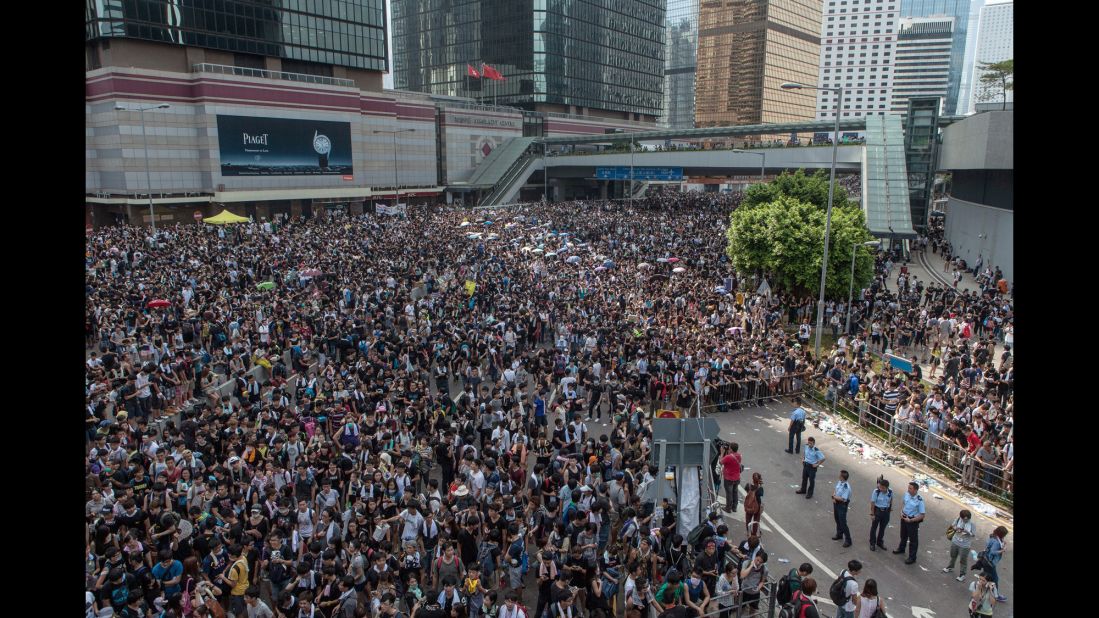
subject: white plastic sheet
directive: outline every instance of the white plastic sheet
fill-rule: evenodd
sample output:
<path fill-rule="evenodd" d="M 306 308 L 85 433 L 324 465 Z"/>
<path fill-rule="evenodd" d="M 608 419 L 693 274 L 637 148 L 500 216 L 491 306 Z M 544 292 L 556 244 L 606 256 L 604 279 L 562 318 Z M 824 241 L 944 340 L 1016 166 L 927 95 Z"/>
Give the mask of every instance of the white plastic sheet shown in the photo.
<path fill-rule="evenodd" d="M 687 538 L 691 530 L 701 522 L 701 502 L 699 480 L 700 467 L 695 466 L 677 468 L 678 497 L 678 515 L 677 532 Z"/>

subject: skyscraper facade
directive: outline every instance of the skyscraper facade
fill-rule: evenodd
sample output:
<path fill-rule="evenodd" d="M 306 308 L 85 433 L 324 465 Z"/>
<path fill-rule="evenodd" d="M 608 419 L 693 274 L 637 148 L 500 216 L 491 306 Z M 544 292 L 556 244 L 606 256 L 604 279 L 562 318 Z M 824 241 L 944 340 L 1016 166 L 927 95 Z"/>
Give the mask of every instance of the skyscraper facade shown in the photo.
<path fill-rule="evenodd" d="M 979 24 L 973 70 L 974 82 L 974 94 L 970 105 L 975 109 L 977 104 L 982 104 L 1000 102 L 1004 100 L 1000 87 L 981 85 L 980 78 L 984 73 L 980 68 L 980 63 L 990 63 L 999 62 L 1013 58 L 1013 1 L 994 4 L 986 4 L 982 10 Z M 1006 102 L 1013 102 L 1013 91 L 1008 90 L 1006 94 Z"/>
<path fill-rule="evenodd" d="M 697 62 L 699 0 L 668 0 L 666 27 L 665 65 L 663 114 L 661 124 L 673 128 L 693 128 L 695 120 L 695 89 Z"/>
<path fill-rule="evenodd" d="M 949 84 L 943 108 L 952 114 L 957 109 L 960 98 L 964 60 L 969 21 L 971 0 L 901 0 L 900 17 L 924 17 L 946 15 L 954 18 L 953 46 L 951 56 Z"/>
<path fill-rule="evenodd" d="M 258 65 L 251 68 L 270 69 L 263 61 L 264 57 L 280 59 L 285 71 L 308 73 L 312 71 L 332 77 L 331 66 L 378 72 L 386 71 L 384 0 L 346 0 L 310 3 L 311 6 L 278 7 L 281 3 L 259 0 L 221 0 L 217 2 L 198 0 L 131 0 L 126 2 L 101 0 L 85 3 L 86 42 L 116 41 L 125 47 L 131 41 L 166 43 L 180 48 L 200 48 L 237 54 L 242 63 L 249 57 Z"/>
<path fill-rule="evenodd" d="M 814 119 L 816 92 L 812 90 L 782 90 L 781 86 L 785 81 L 813 85 L 817 77 L 820 56 L 821 2 L 816 0 L 701 0 L 699 11 L 699 41 L 695 104 L 695 124 L 700 127 L 789 122 Z"/>
<path fill-rule="evenodd" d="M 941 97 L 944 101 L 949 89 L 949 71 L 953 45 L 954 18 L 949 16 L 901 18 L 895 57 L 891 112 L 898 114 L 907 114 L 909 99 L 915 97 Z M 941 108 L 936 115 L 943 113 Z"/>
<path fill-rule="evenodd" d="M 655 121 L 662 111 L 665 56 L 665 2 L 658 0 L 393 0 L 394 88 L 444 95 L 478 98 L 486 102 L 523 108 L 584 114 L 590 110 L 616 112 L 618 116 Z M 493 66 L 507 81 L 484 80 L 469 76 L 469 67 L 479 71 L 483 62 Z"/>
<path fill-rule="evenodd" d="M 823 14 L 819 82 L 823 86 L 844 88 L 843 117 L 857 117 L 871 115 L 883 115 L 888 111 L 894 85 L 893 69 L 898 23 L 898 0 L 826 0 Z M 817 91 L 817 119 L 834 119 L 837 108 L 837 94 L 829 91 Z"/>
<path fill-rule="evenodd" d="M 969 19 L 967 25 L 967 33 L 963 63 L 962 81 L 961 79 L 958 107 L 954 112 L 958 115 L 964 115 L 971 113 L 974 84 L 973 68 L 979 19 L 981 10 L 985 4 L 985 0 L 971 0 Z"/>

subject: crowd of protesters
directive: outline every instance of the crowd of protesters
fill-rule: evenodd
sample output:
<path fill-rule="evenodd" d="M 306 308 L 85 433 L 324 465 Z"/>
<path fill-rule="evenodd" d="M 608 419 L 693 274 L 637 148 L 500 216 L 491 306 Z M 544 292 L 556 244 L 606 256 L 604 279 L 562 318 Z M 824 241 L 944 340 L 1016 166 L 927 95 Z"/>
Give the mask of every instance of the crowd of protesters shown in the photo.
<path fill-rule="evenodd" d="M 176 226 L 159 230 L 113 226 L 88 237 L 86 267 L 87 588 L 89 615 L 285 617 L 564 618 L 646 614 L 686 607 L 702 613 L 758 598 L 768 574 L 759 529 L 731 530 L 714 516 L 707 535 L 692 545 L 675 533 L 674 506 L 645 500 L 656 471 L 649 463 L 652 409 L 686 403 L 737 382 L 763 385 L 735 402 L 749 404 L 797 387 L 793 380 L 828 378 L 834 366 L 865 376 L 868 345 L 919 347 L 897 340 L 909 325 L 934 315 L 978 316 L 996 303 L 963 295 L 915 294 L 879 279 L 856 304 L 857 324 L 878 336 L 841 338 L 834 354 L 815 360 L 800 331 L 786 333 L 787 322 L 805 323 L 806 307 L 755 294 L 735 278 L 723 255 L 728 215 L 741 196 L 666 192 L 627 204 L 540 203 L 492 212 L 410 206 L 406 217 L 329 215 L 226 226 Z M 984 388 L 1011 368 L 997 367 L 952 322 L 949 332 L 932 325 L 923 340 L 949 351 L 935 413 L 964 416 L 984 436 L 999 435 L 1001 418 L 1011 416 L 1010 396 L 987 402 Z M 887 369 L 861 390 L 885 402 L 922 397 Z M 762 478 L 746 487 L 761 502 Z"/>

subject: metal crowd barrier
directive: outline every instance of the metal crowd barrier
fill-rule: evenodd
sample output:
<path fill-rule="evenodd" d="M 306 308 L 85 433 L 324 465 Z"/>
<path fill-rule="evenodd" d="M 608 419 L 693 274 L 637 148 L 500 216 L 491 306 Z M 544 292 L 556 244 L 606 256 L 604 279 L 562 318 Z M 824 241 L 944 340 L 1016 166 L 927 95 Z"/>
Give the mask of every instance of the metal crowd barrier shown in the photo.
<path fill-rule="evenodd" d="M 820 405 L 857 424 L 885 442 L 886 446 L 921 460 L 924 464 L 945 474 L 964 487 L 996 502 L 1013 505 L 1013 474 L 997 464 L 983 462 L 968 454 L 964 448 L 948 441 L 940 435 L 929 432 L 925 423 L 897 422 L 893 413 L 862 400 L 854 401 L 842 395 L 829 399 L 816 384 L 810 384 L 805 390 L 806 395 Z"/>
<path fill-rule="evenodd" d="M 742 407 L 750 406 L 769 399 L 797 395 L 804 391 L 808 376 L 807 371 L 800 374 L 788 374 L 768 381 L 760 380 L 741 380 L 706 388 L 698 402 L 701 414 L 725 412 Z"/>

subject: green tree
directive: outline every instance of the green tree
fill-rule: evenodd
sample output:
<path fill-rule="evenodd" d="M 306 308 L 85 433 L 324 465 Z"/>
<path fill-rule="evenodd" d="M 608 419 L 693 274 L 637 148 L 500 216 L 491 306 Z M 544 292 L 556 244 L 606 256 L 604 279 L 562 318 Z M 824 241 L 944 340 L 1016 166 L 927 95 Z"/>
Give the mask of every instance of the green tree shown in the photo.
<path fill-rule="evenodd" d="M 983 92 L 982 100 L 986 101 L 992 99 L 996 94 L 1000 94 L 1002 98 L 1003 110 L 1006 110 L 1006 99 L 1007 91 L 1013 90 L 1013 59 L 992 63 L 979 62 L 981 73 L 980 82 L 986 87 Z"/>
<path fill-rule="evenodd" d="M 793 173 L 784 172 L 769 183 L 754 184 L 749 187 L 739 208 L 752 207 L 773 201 L 780 195 L 790 196 L 800 201 L 813 204 L 820 208 L 826 208 L 828 199 L 828 183 L 829 173 L 823 169 L 807 175 L 802 168 Z M 833 198 L 834 207 L 854 206 L 856 204 L 849 200 L 845 189 L 836 182 Z"/>
<path fill-rule="evenodd" d="M 762 273 L 770 279 L 776 288 L 785 290 L 799 296 L 816 296 L 819 292 L 827 198 L 827 183 L 825 179 L 823 203 L 816 203 L 777 191 L 770 193 L 776 196 L 769 201 L 746 200 L 732 213 L 727 234 L 727 254 L 736 269 L 742 272 Z M 835 204 L 832 215 L 829 266 L 826 283 L 826 297 L 846 300 L 849 288 L 852 250 L 856 250 L 855 285 L 858 289 L 870 283 L 873 275 L 873 258 L 871 252 L 858 248 L 864 242 L 872 240 L 861 209 L 848 201 L 845 194 L 839 199 L 841 190 L 837 190 Z M 789 175 L 793 181 L 785 180 L 780 186 L 789 186 L 803 196 L 818 200 L 820 191 L 813 177 L 798 173 Z"/>

